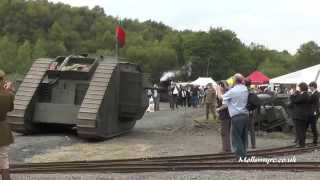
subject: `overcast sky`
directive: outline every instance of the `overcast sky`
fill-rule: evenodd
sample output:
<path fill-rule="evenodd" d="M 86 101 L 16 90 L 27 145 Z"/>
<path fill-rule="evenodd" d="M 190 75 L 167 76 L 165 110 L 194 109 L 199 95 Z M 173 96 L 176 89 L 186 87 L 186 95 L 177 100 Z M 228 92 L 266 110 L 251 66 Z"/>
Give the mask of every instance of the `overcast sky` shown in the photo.
<path fill-rule="evenodd" d="M 129 0 L 48 0 L 54 2 L 61 2 L 75 6 L 88 6 L 91 8 L 98 5 L 104 8 L 107 15 L 119 16 L 122 18 L 129 18 L 144 21 L 149 19 L 162 22 L 176 29 L 182 30 L 186 29 L 197 30 L 207 30 L 211 27 L 221 27 L 234 31 L 242 41 L 249 45 L 252 42 L 262 44 L 272 49 L 283 50 L 287 50 L 294 54 L 302 43 L 312 40 L 320 44 L 320 0 L 222 0 Z"/>

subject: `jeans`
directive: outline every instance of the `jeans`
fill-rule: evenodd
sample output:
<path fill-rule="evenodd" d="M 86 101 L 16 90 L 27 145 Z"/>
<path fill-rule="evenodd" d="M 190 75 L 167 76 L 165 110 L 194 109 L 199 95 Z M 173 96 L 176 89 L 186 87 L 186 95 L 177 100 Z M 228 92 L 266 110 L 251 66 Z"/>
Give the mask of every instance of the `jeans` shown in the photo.
<path fill-rule="evenodd" d="M 196 96 L 192 96 L 191 101 L 192 101 L 192 105 L 193 107 L 197 107 L 197 102 L 198 100 Z"/>
<path fill-rule="evenodd" d="M 231 138 L 233 150 L 238 158 L 243 158 L 246 156 L 246 152 L 248 140 L 248 128 L 249 118 L 248 114 L 241 114 L 231 117 Z"/>
<path fill-rule="evenodd" d="M 254 120 L 255 122 L 255 112 L 253 111 L 254 112 L 250 112 L 249 116 L 249 120 L 248 127 L 250 133 L 250 137 L 251 147 L 254 149 L 256 147 L 255 134 L 255 127 L 254 122 L 255 124 Z"/>

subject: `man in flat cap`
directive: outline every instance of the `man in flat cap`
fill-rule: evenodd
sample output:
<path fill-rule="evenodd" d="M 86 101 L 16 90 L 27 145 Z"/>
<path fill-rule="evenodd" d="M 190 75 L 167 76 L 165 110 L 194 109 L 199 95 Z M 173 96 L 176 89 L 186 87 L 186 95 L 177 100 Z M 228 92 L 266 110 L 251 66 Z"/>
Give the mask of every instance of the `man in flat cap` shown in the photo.
<path fill-rule="evenodd" d="M 13 143 L 13 136 L 11 132 L 10 128 L 6 120 L 6 113 L 13 110 L 13 106 L 14 96 L 11 90 L 13 89 L 11 85 L 11 83 L 6 82 L 5 79 L 5 75 L 4 71 L 0 70 L 0 170 L 2 178 L 2 180 L 10 180 L 9 161 L 8 155 L 9 147 L 10 144 Z"/>

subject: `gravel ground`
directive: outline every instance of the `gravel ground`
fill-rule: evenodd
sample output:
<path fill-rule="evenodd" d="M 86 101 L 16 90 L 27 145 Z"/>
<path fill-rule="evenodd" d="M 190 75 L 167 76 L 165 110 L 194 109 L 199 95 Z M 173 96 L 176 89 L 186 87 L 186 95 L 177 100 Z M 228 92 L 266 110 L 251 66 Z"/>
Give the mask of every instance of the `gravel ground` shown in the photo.
<path fill-rule="evenodd" d="M 310 173 L 280 172 L 272 172 L 250 171 L 249 172 L 243 171 L 201 171 L 197 172 L 177 172 L 155 173 L 127 174 L 68 174 L 60 175 L 62 174 L 40 175 L 32 175 L 34 176 L 26 175 L 13 175 L 13 180 L 76 180 L 271 180 L 269 179 L 284 180 L 300 179 L 307 180 L 319 180 L 320 176 L 320 173 Z"/>
<path fill-rule="evenodd" d="M 130 133 L 102 142 L 89 143 L 79 139 L 71 133 L 59 134 L 52 134 L 32 136 L 23 136 L 16 134 L 16 143 L 11 147 L 10 154 L 11 162 L 40 162 L 57 161 L 80 160 L 111 159 L 162 156 L 185 155 L 213 153 L 221 152 L 221 141 L 218 122 L 213 121 L 205 122 L 202 117 L 204 113 L 202 109 L 180 109 L 177 111 L 171 111 L 166 104 L 161 104 L 161 112 L 147 113 L 142 120 L 138 121 L 135 127 Z M 320 173 L 269 172 L 243 171 L 202 171 L 200 172 L 179 172 L 157 173 L 129 174 L 92 174 L 26 175 L 13 175 L 14 179 L 20 180 L 37 179 L 53 180 L 58 179 L 78 180 L 93 179 L 105 180 L 110 179 L 193 179 L 280 179 L 320 179 Z M 263 133 L 257 137 L 257 148 L 267 148 L 284 146 L 292 144 L 292 136 L 276 133 L 269 134 Z M 297 161 L 320 161 L 320 151 L 316 151 L 311 153 L 296 156 Z"/>

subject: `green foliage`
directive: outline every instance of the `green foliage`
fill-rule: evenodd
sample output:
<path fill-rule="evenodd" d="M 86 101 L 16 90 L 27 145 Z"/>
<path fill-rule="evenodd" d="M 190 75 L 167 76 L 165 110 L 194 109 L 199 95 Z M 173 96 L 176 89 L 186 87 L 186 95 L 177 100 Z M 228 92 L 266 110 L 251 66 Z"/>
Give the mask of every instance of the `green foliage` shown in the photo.
<path fill-rule="evenodd" d="M 35 58 L 46 57 L 48 53 L 47 50 L 48 49 L 46 44 L 45 40 L 40 38 L 40 39 L 37 40 L 33 50 L 32 58 Z"/>
<path fill-rule="evenodd" d="M 183 31 L 176 31 L 162 23 L 149 20 L 144 22 L 139 22 L 138 20 L 124 19 L 122 24 L 127 34 L 125 47 L 120 49 L 120 56 L 125 58 L 132 62 L 140 64 L 156 83 L 159 79 L 162 73 L 171 70 L 186 70 L 186 64 L 192 63 L 192 73 L 190 78 L 185 71 L 181 73 L 181 80 L 191 80 L 201 76 L 210 76 L 218 80 L 227 78 L 237 72 L 247 75 L 257 69 L 272 77 L 315 64 L 320 63 L 320 47 L 313 41 L 303 44 L 294 56 L 285 51 L 281 52 L 275 51 L 258 44 L 252 44 L 247 46 L 230 30 L 219 28 L 212 28 L 207 32 L 195 32 L 187 30 Z M 107 56 L 113 56 L 115 52 L 115 28 L 117 24 L 116 18 L 106 15 L 102 7 L 97 6 L 91 9 L 87 7 L 73 7 L 59 3 L 55 4 L 44 0 L 0 0 L 0 67 L 9 73 L 25 73 L 32 63 L 32 59 L 43 57 L 53 57 L 64 55 L 86 53 Z"/>
<path fill-rule="evenodd" d="M 304 44 L 302 44 L 298 50 L 297 55 L 297 68 L 303 68 L 307 67 L 311 65 L 315 65 L 320 63 L 320 47 L 313 41 L 311 41 Z"/>
<path fill-rule="evenodd" d="M 19 66 L 16 67 L 16 72 L 21 72 L 25 73 L 27 69 L 31 66 L 32 60 L 32 47 L 28 40 L 26 41 L 18 48 L 16 60 L 18 62 Z"/>
<path fill-rule="evenodd" d="M 4 36 L 4 37 L 0 39 L 0 67 L 6 71 L 7 73 L 11 73 L 15 72 L 15 68 L 17 64 L 16 60 L 17 54 L 17 45 L 15 41 L 11 39 L 10 39 L 6 36 Z"/>

